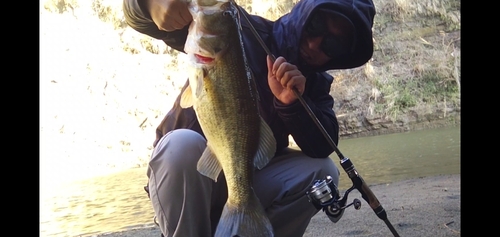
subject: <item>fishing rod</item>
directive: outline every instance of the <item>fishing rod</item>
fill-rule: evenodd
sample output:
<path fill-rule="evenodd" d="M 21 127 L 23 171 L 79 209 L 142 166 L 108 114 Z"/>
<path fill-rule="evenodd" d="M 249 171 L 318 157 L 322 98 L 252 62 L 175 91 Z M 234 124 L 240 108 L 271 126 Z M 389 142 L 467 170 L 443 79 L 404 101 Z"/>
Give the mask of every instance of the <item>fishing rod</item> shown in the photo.
<path fill-rule="evenodd" d="M 379 218 L 384 221 L 387 226 L 395 237 L 399 237 L 399 235 L 391 223 L 388 219 L 387 214 L 377 198 L 364 180 L 354 166 L 351 160 L 343 155 L 333 141 L 323 126 L 296 88 L 292 88 L 294 93 L 327 140 L 334 150 L 340 159 L 340 163 L 343 168 L 354 185 L 351 188 L 347 189 L 343 197 L 339 199 L 338 189 L 332 181 L 331 177 L 327 176 L 325 180 L 317 180 L 312 186 L 310 190 L 306 193 L 313 204 L 318 209 L 322 208 L 332 222 L 337 222 L 343 214 L 343 211 L 349 206 L 354 205 L 355 209 L 359 209 L 361 205 L 360 201 L 356 199 L 350 204 L 346 205 L 348 194 L 355 189 L 357 189 L 363 198 L 370 206 L 377 216 Z M 274 62 L 276 58 L 265 44 L 245 14 L 243 13 L 238 15 L 243 15 L 248 24 L 250 29 L 268 55 L 272 60 Z M 239 8 L 233 0 L 229 0 L 234 4 Z M 333 195 L 331 190 L 334 190 Z"/>

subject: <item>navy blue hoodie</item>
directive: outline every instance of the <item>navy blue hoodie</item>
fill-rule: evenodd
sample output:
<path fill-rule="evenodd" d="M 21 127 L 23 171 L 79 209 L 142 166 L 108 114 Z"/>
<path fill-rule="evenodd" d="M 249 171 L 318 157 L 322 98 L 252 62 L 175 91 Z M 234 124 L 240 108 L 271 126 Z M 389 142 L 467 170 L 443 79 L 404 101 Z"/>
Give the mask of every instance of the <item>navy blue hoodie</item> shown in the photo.
<path fill-rule="evenodd" d="M 329 93 L 333 77 L 325 72 L 326 70 L 355 68 L 364 64 L 372 57 L 373 51 L 372 28 L 375 9 L 372 0 L 301 0 L 293 7 L 291 11 L 273 22 L 256 15 L 248 15 L 247 11 L 242 11 L 249 18 L 251 23 L 267 46 L 276 57 L 283 56 L 288 62 L 297 65 L 307 80 L 303 98 L 336 144 L 338 143 L 339 134 L 337 118 L 333 109 L 334 101 Z M 245 51 L 249 65 L 255 77 L 260 99 L 259 103 L 261 115 L 272 129 L 277 142 L 277 154 L 289 145 L 288 135 L 291 135 L 304 154 L 314 158 L 324 158 L 329 156 L 334 150 L 303 106 L 298 100 L 290 105 L 284 106 L 276 100 L 267 83 L 267 76 L 266 53 L 248 26 L 247 22 L 242 19 L 242 35 Z M 301 64 L 298 50 L 301 35 L 305 24 L 311 15 L 319 9 L 328 9 L 342 14 L 348 17 L 355 27 L 355 46 L 351 54 L 339 60 L 331 60 L 320 68 L 308 68 Z M 137 31 L 163 41 L 172 48 L 182 52 L 187 35 L 188 26 L 180 30 L 169 32 L 159 30 L 143 6 L 139 4 L 141 0 L 124 0 L 123 8 L 127 24 Z M 180 95 L 156 130 L 156 138 L 153 144 L 155 146 L 160 138 L 172 129 L 185 128 L 191 129 L 203 135 L 202 131 L 192 108 L 182 109 L 179 104 L 180 100 Z M 182 91 L 188 87 L 187 81 Z"/>

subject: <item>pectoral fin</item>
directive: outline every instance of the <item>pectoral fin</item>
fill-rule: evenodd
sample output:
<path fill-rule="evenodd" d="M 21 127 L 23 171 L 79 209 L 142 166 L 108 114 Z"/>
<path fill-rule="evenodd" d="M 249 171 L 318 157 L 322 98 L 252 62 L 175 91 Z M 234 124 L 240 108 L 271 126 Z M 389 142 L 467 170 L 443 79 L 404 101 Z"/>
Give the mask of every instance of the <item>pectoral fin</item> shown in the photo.
<path fill-rule="evenodd" d="M 181 96 L 180 105 L 183 108 L 187 108 L 193 106 L 193 100 L 191 86 L 188 86 L 184 91 Z"/>
<path fill-rule="evenodd" d="M 254 158 L 254 166 L 259 169 L 261 169 L 266 166 L 269 162 L 274 156 L 276 151 L 276 141 L 274 137 L 273 133 L 271 129 L 261 117 L 260 128 L 260 133 L 259 146 L 255 157 Z"/>
<path fill-rule="evenodd" d="M 201 174 L 210 178 L 214 180 L 215 181 L 217 181 L 217 178 L 222 170 L 222 167 L 219 162 L 217 158 L 212 152 L 210 149 L 210 147 L 208 143 L 207 146 L 197 164 L 197 169 Z"/>
<path fill-rule="evenodd" d="M 203 90 L 203 81 L 205 74 L 205 72 L 203 68 L 191 68 L 189 75 L 189 85 L 183 93 L 182 92 L 180 104 L 182 108 L 186 108 L 190 107 L 194 105 L 194 101 L 196 98 L 200 98 Z"/>

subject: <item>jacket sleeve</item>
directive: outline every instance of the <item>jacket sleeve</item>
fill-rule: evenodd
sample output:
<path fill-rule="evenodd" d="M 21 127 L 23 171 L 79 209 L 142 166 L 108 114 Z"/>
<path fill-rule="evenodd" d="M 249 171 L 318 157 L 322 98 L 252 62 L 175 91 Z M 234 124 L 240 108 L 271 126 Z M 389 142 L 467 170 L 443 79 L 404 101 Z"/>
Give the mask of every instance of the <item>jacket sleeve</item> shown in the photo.
<path fill-rule="evenodd" d="M 299 100 L 290 105 L 284 106 L 275 98 L 274 105 L 277 110 L 280 117 L 297 144 L 304 153 L 309 156 L 315 158 L 325 158 L 335 151 L 320 129 Z M 333 81 L 333 77 L 325 72 L 321 73 L 315 73 L 313 78 L 307 78 L 306 86 L 306 90 L 302 97 L 333 141 L 337 146 L 339 138 L 339 125 L 335 113 L 333 109 L 334 101 L 333 97 L 329 93 L 331 84 Z"/>
<path fill-rule="evenodd" d="M 180 30 L 169 32 L 159 30 L 155 23 L 153 22 L 149 13 L 141 3 L 144 1 L 138 0 L 123 0 L 123 10 L 126 22 L 133 29 L 141 33 L 157 39 L 162 40 L 169 46 L 179 51 L 184 52 L 183 48 L 185 43 L 188 31 L 188 26 Z M 156 137 L 153 143 L 154 148 L 160 139 L 169 132 L 175 129 L 185 128 L 193 130 L 204 136 L 200 126 L 196 117 L 195 111 L 192 107 L 188 108 L 182 108 L 180 105 L 180 96 L 187 87 L 189 82 L 187 81 L 173 105 L 156 130 Z"/>
<path fill-rule="evenodd" d="M 146 9 L 142 4 L 145 1 L 137 0 L 123 0 L 123 10 L 126 23 L 132 28 L 137 31 L 141 33 L 149 36 L 156 39 L 162 40 L 169 46 L 179 51 L 184 52 L 184 44 L 186 40 L 188 31 L 189 25 L 188 25 L 182 29 L 170 32 L 159 30 L 155 23 L 153 21 L 149 13 Z"/>

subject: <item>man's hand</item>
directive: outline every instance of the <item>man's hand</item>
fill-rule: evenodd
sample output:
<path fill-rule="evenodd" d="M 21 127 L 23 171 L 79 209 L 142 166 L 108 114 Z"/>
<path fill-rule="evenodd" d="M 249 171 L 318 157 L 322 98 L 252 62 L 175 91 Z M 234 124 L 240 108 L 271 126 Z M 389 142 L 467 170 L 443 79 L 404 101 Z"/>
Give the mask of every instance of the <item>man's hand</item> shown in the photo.
<path fill-rule="evenodd" d="M 283 104 L 288 105 L 294 102 L 298 99 L 292 89 L 295 88 L 301 96 L 304 91 L 306 79 L 298 69 L 295 65 L 289 63 L 282 57 L 278 57 L 273 64 L 271 57 L 267 55 L 268 79 L 268 83 L 271 90 L 275 97 Z"/>
<path fill-rule="evenodd" d="M 185 0 L 145 0 L 146 6 L 154 22 L 158 27 L 161 30 L 169 32 L 181 29 L 187 25 L 192 21 L 192 16 L 188 9 L 187 4 Z"/>

